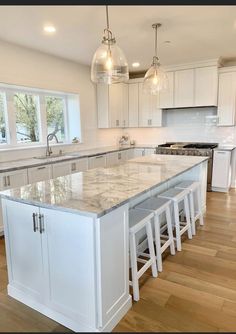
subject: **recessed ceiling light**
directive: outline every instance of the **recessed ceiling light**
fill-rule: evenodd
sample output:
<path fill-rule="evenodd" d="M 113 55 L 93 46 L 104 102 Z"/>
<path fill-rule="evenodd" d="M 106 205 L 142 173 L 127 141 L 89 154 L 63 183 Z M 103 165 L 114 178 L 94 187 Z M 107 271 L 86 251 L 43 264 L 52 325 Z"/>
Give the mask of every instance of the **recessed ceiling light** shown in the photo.
<path fill-rule="evenodd" d="M 44 31 L 48 33 L 52 33 L 56 32 L 56 28 L 52 25 L 48 25 L 44 26 Z"/>
<path fill-rule="evenodd" d="M 135 67 L 136 68 L 140 66 L 140 63 L 138 62 L 134 62 L 133 64 L 132 62 L 132 67 Z"/>

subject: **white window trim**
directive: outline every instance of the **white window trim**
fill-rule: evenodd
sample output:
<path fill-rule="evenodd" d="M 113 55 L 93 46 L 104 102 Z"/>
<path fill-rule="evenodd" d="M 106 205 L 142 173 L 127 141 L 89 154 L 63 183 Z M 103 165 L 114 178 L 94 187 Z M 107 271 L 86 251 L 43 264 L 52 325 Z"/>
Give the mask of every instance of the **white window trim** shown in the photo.
<path fill-rule="evenodd" d="M 4 93 L 6 98 L 5 103 L 5 115 L 6 133 L 7 143 L 0 144 L 0 150 L 23 149 L 29 148 L 45 147 L 46 145 L 47 130 L 46 107 L 45 98 L 46 96 L 59 97 L 63 98 L 64 104 L 64 114 L 65 136 L 65 141 L 57 143 L 52 143 L 53 146 L 68 145 L 73 145 L 69 139 L 70 137 L 68 118 L 68 99 L 70 95 L 78 95 L 76 94 L 68 93 L 64 93 L 56 91 L 46 90 L 22 86 L 11 85 L 7 84 L 0 83 L 0 92 Z M 39 108 L 38 112 L 39 128 L 39 142 L 29 142 L 25 143 L 17 142 L 16 123 L 16 119 L 14 103 L 13 97 L 16 92 L 37 95 L 38 97 L 38 104 Z M 78 138 L 80 139 L 80 145 L 82 142 L 82 138 Z M 81 129 L 80 130 L 80 136 L 82 136 Z"/>

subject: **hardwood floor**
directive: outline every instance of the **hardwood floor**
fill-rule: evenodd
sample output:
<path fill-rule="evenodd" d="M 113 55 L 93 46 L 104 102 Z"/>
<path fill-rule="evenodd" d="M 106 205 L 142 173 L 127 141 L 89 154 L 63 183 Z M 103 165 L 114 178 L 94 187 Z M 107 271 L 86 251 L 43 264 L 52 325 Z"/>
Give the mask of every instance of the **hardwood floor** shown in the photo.
<path fill-rule="evenodd" d="M 185 239 L 182 251 L 173 256 L 166 253 L 163 265 L 163 272 L 154 280 L 148 271 L 141 279 L 140 286 L 140 302 L 134 302 L 132 308 L 115 328 L 114 332 L 123 331 L 171 331 L 175 332 L 180 331 L 203 331 L 236 332 L 236 190 L 231 190 L 229 194 L 217 193 L 207 193 L 207 211 L 205 219 L 205 225 L 197 228 L 197 235 L 191 240 Z M 0 331 L 13 331 L 17 332 L 24 331 L 40 331 L 44 332 L 55 331 L 69 331 L 69 330 L 35 311 L 7 296 L 6 291 L 7 279 L 4 240 L 0 239 Z"/>

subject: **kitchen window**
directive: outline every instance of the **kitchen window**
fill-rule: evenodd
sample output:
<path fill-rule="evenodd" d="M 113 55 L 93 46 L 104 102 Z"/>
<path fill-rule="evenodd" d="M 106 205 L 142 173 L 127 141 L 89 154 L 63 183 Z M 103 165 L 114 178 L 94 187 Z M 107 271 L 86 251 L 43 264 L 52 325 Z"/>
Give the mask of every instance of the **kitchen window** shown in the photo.
<path fill-rule="evenodd" d="M 81 142 L 81 130 L 80 117 L 79 98 L 77 94 L 71 94 L 53 91 L 48 91 L 31 88 L 0 84 L 0 148 L 31 147 L 35 145 L 46 145 L 46 138 L 49 133 L 53 133 L 57 136 L 59 145 L 61 143 L 68 144 L 73 142 L 71 141 Z M 52 141 L 56 144 L 55 140 Z"/>

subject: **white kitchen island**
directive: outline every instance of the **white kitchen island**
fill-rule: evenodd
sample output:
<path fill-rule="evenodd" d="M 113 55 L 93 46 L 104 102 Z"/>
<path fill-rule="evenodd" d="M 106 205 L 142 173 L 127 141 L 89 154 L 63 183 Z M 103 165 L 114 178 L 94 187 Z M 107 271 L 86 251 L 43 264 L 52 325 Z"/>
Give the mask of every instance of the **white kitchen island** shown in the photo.
<path fill-rule="evenodd" d="M 128 215 L 129 208 L 149 197 L 160 193 L 184 180 L 199 180 L 202 185 L 202 206 L 206 208 L 207 158 L 192 156 L 151 155 L 134 159 L 124 164 L 110 168 L 99 168 L 32 184 L 22 187 L 1 192 L 7 258 L 8 278 L 8 294 L 16 299 L 69 328 L 77 332 L 90 331 L 111 331 L 129 309 L 132 303 L 129 291 Z"/>

